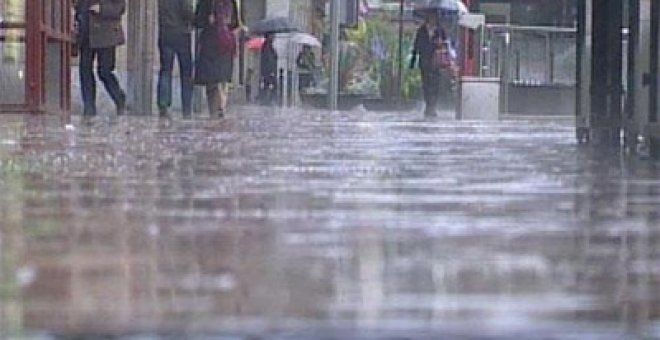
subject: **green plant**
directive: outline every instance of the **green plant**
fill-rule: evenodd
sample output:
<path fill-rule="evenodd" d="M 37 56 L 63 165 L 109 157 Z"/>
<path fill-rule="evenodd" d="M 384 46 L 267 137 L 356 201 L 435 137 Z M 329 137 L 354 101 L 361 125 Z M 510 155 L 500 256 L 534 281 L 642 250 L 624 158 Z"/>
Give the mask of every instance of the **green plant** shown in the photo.
<path fill-rule="evenodd" d="M 349 39 L 362 49 L 361 54 L 367 66 L 367 73 L 369 78 L 378 83 L 381 98 L 398 98 L 399 94 L 398 82 L 399 76 L 399 41 L 398 26 L 388 14 L 380 14 L 364 19 L 356 31 L 349 32 Z M 405 27 L 402 43 L 403 55 L 402 65 L 401 96 L 407 100 L 418 97 L 421 90 L 421 77 L 418 70 L 408 70 L 408 56 L 412 48 L 414 36 L 414 31 L 409 27 Z"/>

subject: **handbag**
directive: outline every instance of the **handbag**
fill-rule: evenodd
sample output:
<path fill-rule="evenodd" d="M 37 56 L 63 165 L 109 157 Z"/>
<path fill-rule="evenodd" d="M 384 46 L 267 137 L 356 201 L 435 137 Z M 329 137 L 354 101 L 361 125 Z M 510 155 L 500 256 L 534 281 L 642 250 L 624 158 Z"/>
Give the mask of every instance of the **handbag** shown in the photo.
<path fill-rule="evenodd" d="M 432 62 L 433 60 L 433 65 L 434 69 L 439 70 L 445 70 L 451 68 L 452 64 L 452 59 L 449 50 L 445 49 L 437 48 L 434 52 Z"/>
<path fill-rule="evenodd" d="M 227 11 L 233 12 L 230 1 L 222 0 L 217 3 L 215 7 L 216 29 L 217 38 L 220 48 L 220 54 L 234 57 L 237 52 L 237 43 L 234 34 L 229 29 L 225 20 Z"/>

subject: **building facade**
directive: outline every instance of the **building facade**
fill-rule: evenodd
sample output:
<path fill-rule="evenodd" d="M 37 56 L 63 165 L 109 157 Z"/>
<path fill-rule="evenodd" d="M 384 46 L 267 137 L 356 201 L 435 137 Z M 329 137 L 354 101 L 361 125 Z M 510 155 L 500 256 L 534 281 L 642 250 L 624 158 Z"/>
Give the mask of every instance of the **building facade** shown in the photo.
<path fill-rule="evenodd" d="M 471 6 L 471 10 L 486 14 L 487 23 L 504 24 L 509 24 L 523 26 L 543 26 L 566 27 L 573 27 L 576 25 L 577 11 L 577 2 L 573 0 L 473 0 Z"/>

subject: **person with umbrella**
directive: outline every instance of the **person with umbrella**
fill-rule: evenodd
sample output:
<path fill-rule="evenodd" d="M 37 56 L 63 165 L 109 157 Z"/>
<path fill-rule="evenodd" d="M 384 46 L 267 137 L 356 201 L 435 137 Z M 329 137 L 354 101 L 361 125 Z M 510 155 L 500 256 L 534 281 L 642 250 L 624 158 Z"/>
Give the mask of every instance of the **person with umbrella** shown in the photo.
<path fill-rule="evenodd" d="M 300 89 L 308 88 L 314 85 L 315 81 L 314 77 L 314 73 L 316 70 L 316 57 L 312 49 L 311 45 L 304 44 L 302 50 L 299 54 L 296 60 L 296 63 L 300 73 Z"/>
<path fill-rule="evenodd" d="M 425 116 L 437 116 L 436 110 L 441 88 L 441 69 L 438 63 L 434 58 L 437 56 L 437 52 L 440 47 L 447 39 L 445 31 L 440 27 L 437 10 L 428 10 L 426 14 L 425 22 L 418 30 L 416 34 L 410 65 L 410 69 L 414 69 L 417 61 L 419 58 L 419 66 L 422 77 L 422 83 L 425 106 Z"/>
<path fill-rule="evenodd" d="M 236 0 L 199 0 L 195 13 L 195 26 L 201 30 L 198 41 L 194 80 L 196 84 L 205 86 L 210 115 L 217 114 L 222 117 L 226 111 L 228 100 L 228 84 L 232 81 L 234 60 L 237 50 L 235 32 L 240 26 L 238 10 Z"/>
<path fill-rule="evenodd" d="M 283 17 L 273 17 L 263 19 L 250 26 L 250 33 L 257 35 L 263 35 L 265 38 L 261 49 L 260 62 L 260 89 L 259 96 L 261 103 L 267 105 L 272 104 L 277 92 L 278 77 L 277 76 L 278 56 L 274 47 L 274 35 L 278 33 L 290 33 L 299 31 L 297 27 L 290 22 L 289 18 Z"/>
<path fill-rule="evenodd" d="M 274 46 L 274 33 L 265 33 L 265 40 L 261 50 L 260 65 L 260 96 L 262 104 L 271 105 L 276 96 L 277 90 L 277 76 L 278 56 Z"/>

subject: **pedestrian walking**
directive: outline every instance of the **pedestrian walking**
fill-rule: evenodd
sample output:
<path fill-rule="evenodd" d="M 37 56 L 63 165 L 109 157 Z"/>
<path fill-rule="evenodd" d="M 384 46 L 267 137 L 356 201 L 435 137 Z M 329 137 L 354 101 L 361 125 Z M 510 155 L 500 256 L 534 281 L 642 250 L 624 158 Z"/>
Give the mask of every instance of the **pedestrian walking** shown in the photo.
<path fill-rule="evenodd" d="M 267 105 L 272 105 L 277 95 L 278 81 L 277 72 L 278 56 L 274 46 L 274 34 L 268 32 L 265 36 L 265 41 L 261 50 L 260 67 L 260 95 L 262 104 Z"/>
<path fill-rule="evenodd" d="M 303 45 L 302 51 L 299 54 L 296 60 L 296 63 L 299 70 L 299 90 L 306 89 L 315 85 L 315 79 L 314 74 L 316 71 L 316 57 L 310 45 Z"/>
<path fill-rule="evenodd" d="M 416 34 L 410 65 L 411 69 L 415 68 L 416 62 L 418 62 L 422 78 L 422 83 L 425 106 L 425 116 L 433 116 L 438 115 L 436 111 L 440 94 L 442 78 L 441 71 L 442 63 L 435 58 L 439 57 L 438 50 L 447 39 L 445 32 L 440 26 L 439 23 L 437 11 L 429 11 L 426 17 L 424 24 L 420 26 Z"/>
<path fill-rule="evenodd" d="M 79 47 L 81 92 L 84 106 L 83 117 L 90 118 L 96 115 L 96 82 L 93 71 L 94 63 L 97 62 L 97 74 L 115 104 L 117 115 L 122 115 L 126 108 L 126 96 L 119 83 L 118 79 L 114 73 L 116 65 L 116 48 L 125 43 L 125 39 L 121 19 L 125 11 L 126 4 L 125 0 L 78 0 L 75 5 L 76 37 L 76 42 Z"/>
<path fill-rule="evenodd" d="M 195 67 L 194 83 L 205 86 L 210 115 L 217 114 L 222 117 L 226 111 L 228 102 L 228 85 L 232 81 L 234 61 L 237 49 L 235 32 L 240 26 L 237 4 L 235 0 L 199 0 L 195 13 L 195 26 L 200 30 Z"/>
<path fill-rule="evenodd" d="M 193 82 L 192 77 L 193 70 L 192 49 L 192 27 L 194 16 L 193 6 L 191 0 L 159 0 L 158 7 L 158 46 L 160 58 L 160 69 L 157 88 L 157 104 L 161 116 L 169 116 L 168 111 L 172 104 L 172 76 L 175 58 L 178 59 L 180 78 L 182 113 L 184 117 L 190 117 L 192 109 Z"/>

